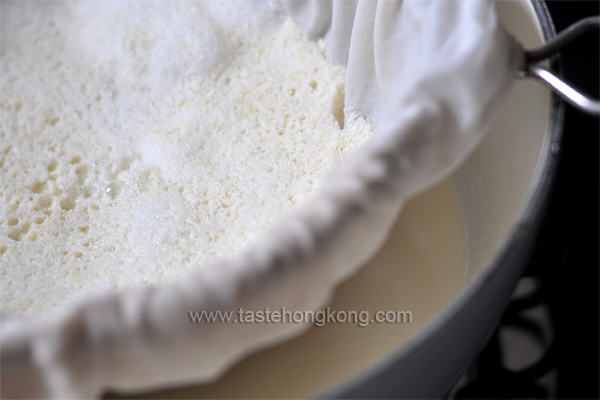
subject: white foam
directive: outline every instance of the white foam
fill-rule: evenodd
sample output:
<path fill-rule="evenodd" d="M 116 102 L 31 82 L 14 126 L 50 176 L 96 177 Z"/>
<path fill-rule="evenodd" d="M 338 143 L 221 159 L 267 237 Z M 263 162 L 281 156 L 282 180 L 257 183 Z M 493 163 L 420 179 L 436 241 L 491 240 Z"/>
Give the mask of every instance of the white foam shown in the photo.
<path fill-rule="evenodd" d="M 309 198 L 342 157 L 371 138 L 373 125 L 360 118 L 342 130 L 344 69 L 327 62 L 319 46 L 304 39 L 293 24 L 274 15 L 260 3 L 184 2 L 110 2 L 2 2 L 1 25 L 0 171 L 0 266 L 3 310 L 24 314 L 47 311 L 86 295 L 180 278 L 197 268 L 208 268 L 217 258 L 230 257 L 257 239 L 262 233 Z"/>

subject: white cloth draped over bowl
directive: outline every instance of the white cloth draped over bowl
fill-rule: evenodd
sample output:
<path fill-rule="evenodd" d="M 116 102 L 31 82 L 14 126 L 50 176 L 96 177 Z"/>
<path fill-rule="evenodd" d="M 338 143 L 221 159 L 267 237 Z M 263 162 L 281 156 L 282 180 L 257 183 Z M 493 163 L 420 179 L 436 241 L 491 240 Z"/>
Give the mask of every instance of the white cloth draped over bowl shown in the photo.
<path fill-rule="evenodd" d="M 190 323 L 189 310 L 225 311 L 274 309 L 317 310 L 328 302 L 336 284 L 357 270 L 379 248 L 405 201 L 451 174 L 480 142 L 514 78 L 521 50 L 499 24 L 493 2 L 483 1 L 375 0 L 296 1 L 271 2 L 274 13 L 288 14 L 312 40 L 323 39 L 328 59 L 347 67 L 345 121 L 359 114 L 370 118 L 378 125 L 374 141 L 344 161 L 325 183 L 320 192 L 297 213 L 283 221 L 253 247 L 235 258 L 204 269 L 175 284 L 137 289 L 88 300 L 54 315 L 33 319 L 1 318 L 1 383 L 4 397 L 92 398 L 109 389 L 137 391 L 184 383 L 213 380 L 246 354 L 303 333 L 310 325 L 295 323 Z"/>

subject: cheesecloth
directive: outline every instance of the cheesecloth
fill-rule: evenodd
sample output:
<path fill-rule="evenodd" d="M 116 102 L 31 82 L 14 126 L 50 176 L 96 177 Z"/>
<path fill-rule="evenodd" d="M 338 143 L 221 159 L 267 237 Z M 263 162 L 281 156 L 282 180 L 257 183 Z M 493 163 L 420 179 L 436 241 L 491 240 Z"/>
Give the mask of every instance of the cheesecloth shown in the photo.
<path fill-rule="evenodd" d="M 77 304 L 57 314 L 30 320 L 3 316 L 1 323 L 1 384 L 4 397 L 97 398 L 107 388 L 123 391 L 146 390 L 167 385 L 213 380 L 247 353 L 303 333 L 310 325 L 297 323 L 190 323 L 189 310 L 226 311 L 276 309 L 317 310 L 327 303 L 336 284 L 351 274 L 379 248 L 405 201 L 452 173 L 481 141 L 490 122 L 513 81 L 521 52 L 518 46 L 498 23 L 493 1 L 441 1 L 419 0 L 391 1 L 346 0 L 314 1 L 278 1 L 270 3 L 272 12 L 289 15 L 312 40 L 323 39 L 328 59 L 347 67 L 345 119 L 363 115 L 376 122 L 377 131 L 373 141 L 342 163 L 323 185 L 321 191 L 298 212 L 282 222 L 253 247 L 235 258 L 202 270 L 177 283 L 108 295 Z"/>

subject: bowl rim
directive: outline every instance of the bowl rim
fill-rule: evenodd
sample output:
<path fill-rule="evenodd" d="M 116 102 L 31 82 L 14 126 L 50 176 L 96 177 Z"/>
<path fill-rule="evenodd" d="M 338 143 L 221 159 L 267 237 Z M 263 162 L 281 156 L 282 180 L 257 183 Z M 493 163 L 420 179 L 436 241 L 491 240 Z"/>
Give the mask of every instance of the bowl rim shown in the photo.
<path fill-rule="evenodd" d="M 520 260 L 518 267 L 520 276 L 525 260 L 529 253 L 532 241 L 536 234 L 545 211 L 555 178 L 555 174 L 560 154 L 564 117 L 564 103 L 552 94 L 545 139 L 540 153 L 542 165 L 537 180 L 530 188 L 530 192 L 525 199 L 525 204 L 521 206 L 509 232 L 492 257 L 454 299 L 408 338 L 370 366 L 358 371 L 341 381 L 316 394 L 313 398 L 361 398 L 368 397 L 369 387 L 376 387 L 387 379 L 385 372 L 389 370 L 402 359 L 411 358 L 416 351 L 434 339 L 434 334 L 444 327 L 452 323 L 455 318 L 480 292 L 484 291 L 502 268 L 510 268 L 507 264 Z M 533 9 L 536 18 L 532 22 L 537 23 L 545 43 L 556 35 L 554 23 L 544 0 L 525 0 Z M 556 54 L 549 61 L 552 70 L 562 74 L 561 56 Z M 494 325 L 488 329 L 488 338 L 493 333 Z M 510 286 L 515 287 L 516 279 Z M 484 341 L 479 347 L 485 345 Z"/>

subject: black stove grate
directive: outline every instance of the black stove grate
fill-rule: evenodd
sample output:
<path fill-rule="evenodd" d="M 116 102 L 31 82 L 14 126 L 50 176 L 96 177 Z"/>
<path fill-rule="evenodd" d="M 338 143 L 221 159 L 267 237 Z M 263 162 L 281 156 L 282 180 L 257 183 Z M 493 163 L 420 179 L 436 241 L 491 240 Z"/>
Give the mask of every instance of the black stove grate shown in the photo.
<path fill-rule="evenodd" d="M 560 272 L 567 267 L 569 259 L 564 233 L 545 226 L 539 233 L 534 251 L 513 296 L 512 300 L 504 313 L 497 329 L 469 371 L 453 391 L 452 397 L 457 399 L 472 398 L 538 398 L 543 399 L 556 397 L 557 385 L 558 359 L 556 355 L 556 320 L 553 316 L 552 307 L 555 289 L 560 283 Z M 509 336 L 502 333 L 507 329 L 511 329 L 514 333 Z"/>

